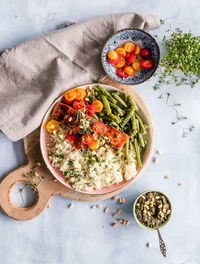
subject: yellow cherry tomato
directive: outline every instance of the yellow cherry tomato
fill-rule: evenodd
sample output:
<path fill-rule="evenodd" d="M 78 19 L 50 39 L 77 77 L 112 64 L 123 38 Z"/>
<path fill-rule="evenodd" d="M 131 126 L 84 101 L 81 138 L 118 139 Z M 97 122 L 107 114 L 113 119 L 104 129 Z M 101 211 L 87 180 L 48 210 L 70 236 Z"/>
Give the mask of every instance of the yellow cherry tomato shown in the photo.
<path fill-rule="evenodd" d="M 95 140 L 90 144 L 88 144 L 88 145 L 91 150 L 95 150 L 99 148 L 100 144 L 98 139 L 96 140 Z"/>
<path fill-rule="evenodd" d="M 134 69 L 130 66 L 126 66 L 124 70 L 124 71 L 128 76 L 129 74 L 129 76 L 134 74 Z"/>
<path fill-rule="evenodd" d="M 94 107 L 96 112 L 101 112 L 103 108 L 103 105 L 101 101 L 99 100 L 94 100 L 92 103 L 92 104 Z"/>
<path fill-rule="evenodd" d="M 121 62 L 118 64 L 114 66 L 117 68 L 122 68 L 123 67 L 125 63 L 125 60 L 122 56 Z"/>
<path fill-rule="evenodd" d="M 74 89 L 76 93 L 76 98 L 77 100 L 81 100 L 85 98 L 86 94 L 86 93 L 85 89 L 81 88 L 76 88 Z"/>
<path fill-rule="evenodd" d="M 48 122 L 46 126 L 46 128 L 49 133 L 53 133 L 54 129 L 56 131 L 58 131 L 60 127 L 59 122 L 55 120 L 52 120 Z"/>
<path fill-rule="evenodd" d="M 135 45 L 131 42 L 127 42 L 124 46 L 125 51 L 131 53 L 129 52 L 133 52 L 135 48 Z"/>
<path fill-rule="evenodd" d="M 118 58 L 118 53 L 116 51 L 112 50 L 108 52 L 108 58 L 113 61 L 113 60 L 117 60 Z"/>
<path fill-rule="evenodd" d="M 137 71 L 141 71 L 142 69 L 142 67 L 141 67 L 139 58 L 135 58 L 132 63 L 132 65 L 133 69 Z"/>
<path fill-rule="evenodd" d="M 73 90 L 67 90 L 69 91 L 65 92 L 64 96 L 67 101 L 74 101 L 72 100 L 76 99 L 76 94 L 75 89 L 71 89 Z"/>
<path fill-rule="evenodd" d="M 137 56 L 139 54 L 141 49 L 140 48 L 138 45 L 136 45 L 134 51 L 134 52 Z"/>
<path fill-rule="evenodd" d="M 123 57 L 125 57 L 126 56 L 126 52 L 124 48 L 118 48 L 117 47 L 116 52 Z"/>

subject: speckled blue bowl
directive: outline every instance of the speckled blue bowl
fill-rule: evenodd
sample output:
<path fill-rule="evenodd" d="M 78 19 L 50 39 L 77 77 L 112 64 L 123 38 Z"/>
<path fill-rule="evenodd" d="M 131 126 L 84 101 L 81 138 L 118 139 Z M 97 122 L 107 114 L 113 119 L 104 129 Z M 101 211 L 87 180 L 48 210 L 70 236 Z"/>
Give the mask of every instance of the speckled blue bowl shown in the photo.
<path fill-rule="evenodd" d="M 127 28 L 122 30 L 121 30 L 116 33 L 109 38 L 105 44 L 102 50 L 101 57 L 103 67 L 107 75 L 111 78 L 117 82 L 130 85 L 134 85 L 142 83 L 148 79 L 153 75 L 157 68 L 159 63 L 160 56 L 160 52 L 159 47 L 155 39 L 148 33 L 140 29 L 132 28 Z M 120 78 L 116 73 L 116 68 L 107 61 L 107 54 L 110 50 L 114 50 L 119 47 L 124 45 L 127 41 L 131 41 L 137 44 L 141 47 L 146 47 L 150 49 L 152 53 L 152 58 L 154 62 L 154 64 L 152 68 L 147 70 L 143 69 L 140 73 L 136 74 L 125 79 Z"/>

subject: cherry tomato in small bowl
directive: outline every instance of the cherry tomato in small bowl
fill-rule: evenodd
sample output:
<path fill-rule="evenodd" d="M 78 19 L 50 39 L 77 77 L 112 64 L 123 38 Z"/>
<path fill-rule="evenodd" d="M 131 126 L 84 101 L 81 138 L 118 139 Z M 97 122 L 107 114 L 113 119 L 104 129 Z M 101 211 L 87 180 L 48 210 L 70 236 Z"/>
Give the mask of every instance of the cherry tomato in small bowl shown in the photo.
<path fill-rule="evenodd" d="M 132 53 L 126 60 L 126 64 L 129 65 L 131 64 L 136 57 L 136 54 Z"/>
<path fill-rule="evenodd" d="M 101 134 L 105 131 L 105 127 L 106 128 L 104 123 L 100 121 L 96 121 L 92 126 L 93 133 L 94 132 L 97 134 Z"/>
<path fill-rule="evenodd" d="M 119 68 L 117 71 L 117 75 L 122 78 L 126 78 L 129 76 L 124 72 L 124 68 Z"/>
<path fill-rule="evenodd" d="M 82 143 L 86 145 L 91 144 L 93 143 L 95 139 L 93 134 L 84 134 L 86 135 L 82 135 L 81 139 Z"/>
<path fill-rule="evenodd" d="M 141 68 L 147 69 L 151 69 L 153 66 L 153 60 L 151 59 L 147 59 L 149 60 L 140 60 L 140 65 L 143 67 Z"/>
<path fill-rule="evenodd" d="M 134 69 L 130 66 L 126 66 L 124 70 L 125 74 L 129 75 L 130 76 L 134 74 Z"/>
<path fill-rule="evenodd" d="M 108 59 L 111 59 L 109 60 L 114 61 L 118 59 L 118 53 L 116 51 L 112 50 L 108 52 Z"/>
<path fill-rule="evenodd" d="M 141 48 L 140 55 L 143 59 L 147 59 L 151 57 L 151 53 L 150 49 L 146 48 L 143 48 L 142 50 Z"/>
<path fill-rule="evenodd" d="M 85 101 L 83 100 L 79 100 L 75 99 L 73 103 L 73 107 L 78 110 L 79 110 L 83 109 L 86 105 Z"/>
<path fill-rule="evenodd" d="M 107 59 L 110 64 L 114 65 L 114 66 L 119 64 L 121 62 L 122 58 L 119 54 L 118 57 L 115 61 L 114 59 L 113 61 L 108 58 L 109 59 Z"/>

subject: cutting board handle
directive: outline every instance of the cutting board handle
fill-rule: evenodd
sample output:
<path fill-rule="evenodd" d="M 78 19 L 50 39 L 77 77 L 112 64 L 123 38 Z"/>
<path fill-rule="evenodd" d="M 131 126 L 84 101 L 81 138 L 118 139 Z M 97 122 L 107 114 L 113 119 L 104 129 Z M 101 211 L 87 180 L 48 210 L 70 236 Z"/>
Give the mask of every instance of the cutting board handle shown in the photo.
<path fill-rule="evenodd" d="M 20 167 L 12 171 L 5 177 L 3 179 L 0 184 L 0 205 L 3 211 L 9 216 L 14 219 L 19 220 L 28 220 L 33 218 L 39 215 L 47 206 L 50 200 L 53 196 L 54 195 L 53 186 L 54 182 L 52 181 L 47 183 L 45 179 L 41 181 L 37 188 L 36 194 L 36 198 L 34 202 L 30 207 L 22 208 L 17 206 L 12 202 L 11 197 L 11 191 L 13 187 L 17 184 L 21 182 L 23 182 L 27 183 L 27 179 L 23 176 L 26 173 L 31 171 L 32 165 L 29 161 L 27 164 Z M 42 174 L 42 168 L 38 168 L 37 171 L 41 176 Z M 43 188 L 45 184 L 47 184 L 49 188 Z"/>

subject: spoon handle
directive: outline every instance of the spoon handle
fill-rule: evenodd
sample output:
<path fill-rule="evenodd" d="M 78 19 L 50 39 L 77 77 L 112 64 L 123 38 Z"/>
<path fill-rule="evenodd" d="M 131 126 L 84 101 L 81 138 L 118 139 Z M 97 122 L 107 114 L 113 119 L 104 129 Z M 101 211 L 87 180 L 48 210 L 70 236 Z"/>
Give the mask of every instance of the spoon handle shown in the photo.
<path fill-rule="evenodd" d="M 166 247 L 164 242 L 161 236 L 159 229 L 157 229 L 157 231 L 159 239 L 160 250 L 163 256 L 166 257 Z"/>

